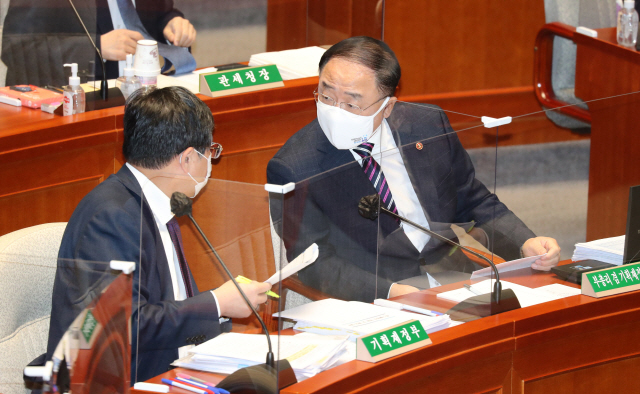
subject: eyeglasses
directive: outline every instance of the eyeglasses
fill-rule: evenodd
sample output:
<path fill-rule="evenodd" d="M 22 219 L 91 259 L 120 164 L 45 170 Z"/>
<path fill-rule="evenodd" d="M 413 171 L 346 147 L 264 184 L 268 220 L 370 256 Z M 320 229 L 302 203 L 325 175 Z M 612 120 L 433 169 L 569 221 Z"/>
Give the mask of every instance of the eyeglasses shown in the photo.
<path fill-rule="evenodd" d="M 218 159 L 220 156 L 223 150 L 223 148 L 221 144 L 214 142 L 212 142 L 211 145 L 210 149 L 212 157 L 210 158 L 214 159 Z"/>
<path fill-rule="evenodd" d="M 324 104 L 332 106 L 337 106 L 342 109 L 346 111 L 356 115 L 360 115 L 366 110 L 380 101 L 386 98 L 386 95 L 367 107 L 362 109 L 357 105 L 345 102 L 337 103 L 333 98 L 322 93 L 318 93 L 317 88 L 313 93 L 316 103 L 320 101 Z"/>

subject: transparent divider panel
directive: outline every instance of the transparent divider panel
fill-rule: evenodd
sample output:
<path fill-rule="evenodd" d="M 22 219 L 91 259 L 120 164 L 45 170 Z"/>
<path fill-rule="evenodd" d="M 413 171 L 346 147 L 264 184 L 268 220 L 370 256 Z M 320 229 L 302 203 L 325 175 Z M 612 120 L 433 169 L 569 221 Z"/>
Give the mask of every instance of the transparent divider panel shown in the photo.
<path fill-rule="evenodd" d="M 3 274 L 2 299 L 8 309 L 14 308 L 14 313 L 8 313 L 3 325 L 2 356 L 2 382 L 0 386 L 3 392 L 11 393 L 24 392 L 25 388 L 40 389 L 46 393 L 62 393 L 129 392 L 131 355 L 130 344 L 131 298 L 133 273 L 125 274 L 108 262 L 62 259 L 32 255 L 2 254 L 0 258 L 0 268 Z M 34 360 L 36 365 L 44 365 L 37 374 L 45 379 L 31 378 L 23 380 L 23 369 Z"/>
<path fill-rule="evenodd" d="M 278 349 L 278 324 L 272 314 L 278 310 L 280 292 L 269 212 L 269 197 L 264 185 L 249 184 L 215 179 L 209 179 L 207 184 L 194 199 L 195 183 L 187 174 L 162 173 L 143 180 L 139 230 L 141 242 L 139 246 L 140 268 L 139 282 L 134 290 L 134 304 L 139 308 L 134 323 L 134 338 L 139 338 L 137 351 L 138 381 L 143 381 L 166 371 L 170 365 L 200 371 L 218 373 L 208 381 L 216 382 L 245 366 L 265 364 L 269 347 L 264 330 L 271 332 L 271 349 L 277 361 Z M 237 281 L 265 324 L 264 328 L 242 298 L 223 267 L 222 261 Z M 182 248 L 188 268 L 188 275 L 180 263 L 179 248 Z M 177 228 L 180 234 L 180 245 L 175 244 L 171 233 Z M 170 197 L 164 193 L 166 185 L 172 185 L 167 189 L 183 191 Z M 194 179 L 201 182 L 204 177 L 194 174 Z M 211 242 L 209 246 L 200 232 Z M 271 284 L 264 284 L 269 278 Z M 272 383 L 276 383 L 274 373 Z"/>

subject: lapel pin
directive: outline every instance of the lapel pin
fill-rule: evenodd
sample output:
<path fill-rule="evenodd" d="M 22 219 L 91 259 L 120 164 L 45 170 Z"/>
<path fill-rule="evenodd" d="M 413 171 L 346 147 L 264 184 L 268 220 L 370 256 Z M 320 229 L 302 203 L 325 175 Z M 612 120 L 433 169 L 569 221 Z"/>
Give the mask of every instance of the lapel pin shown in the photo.
<path fill-rule="evenodd" d="M 416 144 L 416 148 L 419 150 L 422 150 L 423 148 L 423 144 L 421 142 L 417 142 Z"/>

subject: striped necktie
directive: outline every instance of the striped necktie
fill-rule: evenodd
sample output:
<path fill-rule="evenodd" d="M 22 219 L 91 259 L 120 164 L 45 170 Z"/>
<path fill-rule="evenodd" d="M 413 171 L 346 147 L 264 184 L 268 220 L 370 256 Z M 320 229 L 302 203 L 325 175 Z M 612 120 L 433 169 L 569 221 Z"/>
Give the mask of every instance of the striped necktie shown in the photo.
<path fill-rule="evenodd" d="M 179 261 L 179 265 L 182 276 L 184 282 L 187 298 L 193 296 L 194 294 L 191 283 L 191 276 L 184 252 L 180 230 L 179 225 L 176 218 L 174 217 L 167 222 L 167 227 Z"/>
<path fill-rule="evenodd" d="M 385 177 L 379 165 L 371 155 L 374 144 L 369 142 L 365 142 L 352 149 L 363 158 L 363 162 L 362 167 L 365 174 L 372 183 L 377 192 L 380 196 L 381 200 L 381 204 L 389 210 L 397 214 L 398 212 L 392 194 Z"/>

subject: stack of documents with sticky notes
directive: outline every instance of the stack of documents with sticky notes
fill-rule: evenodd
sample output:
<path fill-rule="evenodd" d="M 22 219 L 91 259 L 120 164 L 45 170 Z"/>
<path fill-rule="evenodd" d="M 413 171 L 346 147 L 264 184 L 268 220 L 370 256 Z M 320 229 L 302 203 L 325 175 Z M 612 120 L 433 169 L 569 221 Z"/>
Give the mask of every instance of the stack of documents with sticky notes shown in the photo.
<path fill-rule="evenodd" d="M 512 289 L 516 295 L 520 303 L 521 307 L 525 307 L 555 300 L 574 295 L 581 295 L 581 289 L 559 284 L 553 284 L 535 288 L 531 288 L 503 280 L 501 280 L 503 289 Z M 492 291 L 494 280 L 484 280 L 470 286 L 470 290 L 464 287 L 446 292 L 437 294 L 438 298 L 447 300 L 459 303 L 471 297 L 482 294 L 488 294 Z"/>
<path fill-rule="evenodd" d="M 260 66 L 272 64 L 276 64 L 283 80 L 287 80 L 318 76 L 318 67 L 320 59 L 326 50 L 319 47 L 316 46 L 275 52 L 270 52 L 255 54 L 250 57 L 249 66 Z"/>
<path fill-rule="evenodd" d="M 355 345 L 348 341 L 348 336 L 327 336 L 305 333 L 295 335 L 271 335 L 273 350 L 276 359 L 287 359 L 292 367 L 297 379 L 301 381 L 322 371 L 355 359 Z M 211 372 L 229 374 L 239 369 L 264 363 L 268 349 L 266 337 L 261 334 L 223 333 L 215 338 L 195 347 L 189 351 L 189 355 L 173 362 L 174 366 L 182 367 Z"/>
<path fill-rule="evenodd" d="M 573 261 L 589 260 L 590 259 L 612 264 L 621 265 L 623 261 L 623 257 L 625 240 L 625 235 L 609 238 L 608 238 L 582 243 L 577 243 L 572 258 Z"/>
<path fill-rule="evenodd" d="M 302 331 L 325 335 L 349 335 L 349 339 L 354 342 L 357 337 L 379 331 L 412 320 L 419 320 L 428 334 L 449 327 L 451 322 L 450 318 L 447 314 L 433 317 L 356 301 L 345 301 L 333 299 L 326 299 L 319 301 L 313 302 L 274 314 L 274 316 L 296 321 L 294 329 Z"/>

